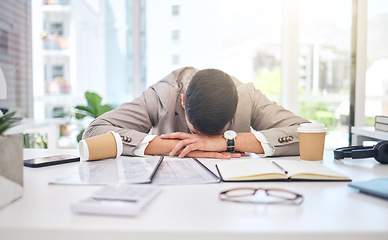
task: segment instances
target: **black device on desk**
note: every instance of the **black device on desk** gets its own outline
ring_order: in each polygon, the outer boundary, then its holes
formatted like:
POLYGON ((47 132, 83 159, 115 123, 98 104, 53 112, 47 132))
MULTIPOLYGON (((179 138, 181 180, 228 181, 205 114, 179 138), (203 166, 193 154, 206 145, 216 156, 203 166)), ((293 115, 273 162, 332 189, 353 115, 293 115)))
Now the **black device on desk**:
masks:
POLYGON ((62 164, 74 162, 79 162, 80 160, 80 158, 79 157, 70 155, 62 154, 63 155, 58 155, 45 157, 41 157, 32 159, 24 160, 24 166, 29 167, 35 168, 48 166, 62 164))
POLYGON ((338 160, 338 159, 351 158, 355 159, 364 158, 374 157, 377 161, 383 164, 388 164, 388 141, 381 141, 376 144, 377 145, 364 147, 365 146, 354 146, 350 147, 338 148, 334 150, 334 158, 338 160))

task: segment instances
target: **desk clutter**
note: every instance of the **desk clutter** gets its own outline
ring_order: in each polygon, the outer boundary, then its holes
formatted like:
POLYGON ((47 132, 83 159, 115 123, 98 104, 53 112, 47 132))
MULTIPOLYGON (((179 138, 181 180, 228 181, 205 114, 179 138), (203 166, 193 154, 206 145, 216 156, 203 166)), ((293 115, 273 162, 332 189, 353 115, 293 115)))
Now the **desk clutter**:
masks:
MULTIPOLYGON (((136 216, 161 193, 164 185, 204 184, 226 182, 252 182, 275 181, 279 182, 286 181, 353 181, 347 176, 323 164, 323 161, 307 161, 298 159, 247 157, 239 159, 214 161, 214 171, 209 170, 200 160, 193 158, 184 158, 157 156, 137 157, 121 156, 121 149, 117 149, 106 158, 94 157, 89 153, 90 143, 85 142, 84 149, 80 161, 69 171, 60 175, 48 183, 54 185, 95 185, 106 186, 86 198, 78 199, 71 204, 71 209, 74 213, 125 216, 136 216)), ((302 204, 304 198, 302 194, 293 192, 286 189, 241 188, 226 190, 227 194, 219 199, 233 202, 263 204, 302 204)), ((386 187, 382 189, 382 185, 387 186, 385 182, 380 181, 349 183, 349 187, 358 189, 363 193, 371 194, 375 196, 387 198, 388 194, 386 187)), ((104 137, 108 137, 116 144, 118 138, 109 133, 104 137)))
MULTIPOLYGON (((108 186, 86 198, 77 200, 70 206, 74 213, 131 216, 137 216, 161 191, 163 185, 204 184, 234 181, 288 181, 292 180, 313 181, 350 181, 350 178, 323 165, 322 162, 312 161, 293 160, 278 158, 248 158, 217 161, 216 166, 219 177, 197 159, 193 158, 179 158, 158 156, 140 157, 118 156, 119 157, 95 161, 81 161, 69 171, 48 182, 53 185, 101 185, 108 186)), ((243 196, 243 199, 238 198, 238 202, 265 203, 268 199, 258 201, 256 196, 243 196)))

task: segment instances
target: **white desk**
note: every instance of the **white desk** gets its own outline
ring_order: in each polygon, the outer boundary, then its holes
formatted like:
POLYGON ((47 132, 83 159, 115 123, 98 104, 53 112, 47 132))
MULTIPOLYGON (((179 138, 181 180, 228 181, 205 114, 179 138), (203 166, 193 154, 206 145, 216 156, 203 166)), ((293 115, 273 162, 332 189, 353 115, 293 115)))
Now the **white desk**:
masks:
MULTIPOLYGON (((78 215, 70 212, 70 203, 80 198, 85 197, 101 187, 93 186, 68 186, 48 185, 48 181, 73 168, 76 163, 35 169, 25 168, 25 190, 23 198, 0 210, 0 239, 50 239, 63 240, 134 239, 165 240, 218 239, 227 240, 248 239, 317 240, 324 239, 359 240, 388 239, 388 201, 356 192, 347 186, 347 182, 276 182, 232 183, 174 186, 164 186, 161 194, 136 218, 78 215), (223 202, 218 199, 218 192, 236 186, 269 187, 277 187, 289 189, 304 194, 305 202, 301 206, 269 205, 255 205, 223 202)), ((388 165, 378 164, 374 159, 333 161, 331 152, 325 154, 325 164, 351 177, 355 181, 366 180, 379 177, 388 177, 388 165)), ((47 150, 26 149, 23 158, 61 153, 70 153, 77 154, 76 150, 47 150)), ((215 160, 208 159, 203 161, 209 168, 214 169, 215 160)))

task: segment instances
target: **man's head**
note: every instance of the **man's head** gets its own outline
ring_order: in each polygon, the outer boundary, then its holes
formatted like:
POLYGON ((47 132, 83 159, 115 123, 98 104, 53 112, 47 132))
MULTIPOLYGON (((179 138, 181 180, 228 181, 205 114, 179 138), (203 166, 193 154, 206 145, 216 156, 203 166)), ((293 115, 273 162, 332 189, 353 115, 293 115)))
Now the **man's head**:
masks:
POLYGON ((197 133, 212 134, 217 134, 226 129, 225 128, 231 121, 235 113, 237 107, 238 99, 237 91, 234 83, 229 75, 219 70, 213 69, 206 69, 198 72, 194 75, 188 86, 184 100, 184 105, 187 119, 197 133))

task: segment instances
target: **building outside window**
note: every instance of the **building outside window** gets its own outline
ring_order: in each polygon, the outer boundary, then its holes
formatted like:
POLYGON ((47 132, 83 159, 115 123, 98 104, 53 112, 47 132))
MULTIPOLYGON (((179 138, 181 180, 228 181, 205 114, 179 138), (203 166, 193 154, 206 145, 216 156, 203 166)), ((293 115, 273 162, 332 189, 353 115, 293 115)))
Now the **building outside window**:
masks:
POLYGON ((34 100, 33 102, 32 62, 31 60, 32 54, 31 40, 32 38, 31 23, 32 19, 31 14, 31 1, 17 0, 0 0, 0 66, 7 83, 7 99, 0 99, 0 108, 11 110, 18 110, 19 116, 24 116, 33 117, 34 100))

